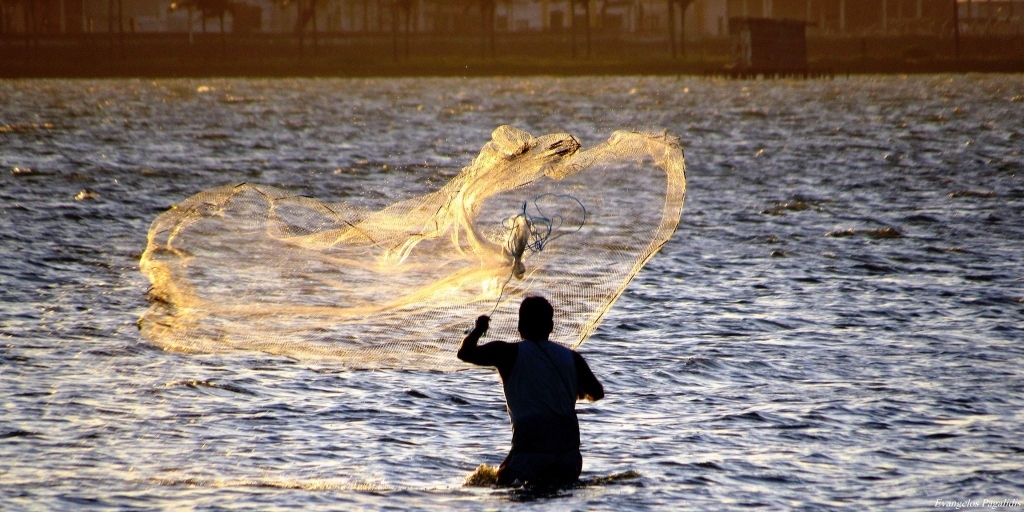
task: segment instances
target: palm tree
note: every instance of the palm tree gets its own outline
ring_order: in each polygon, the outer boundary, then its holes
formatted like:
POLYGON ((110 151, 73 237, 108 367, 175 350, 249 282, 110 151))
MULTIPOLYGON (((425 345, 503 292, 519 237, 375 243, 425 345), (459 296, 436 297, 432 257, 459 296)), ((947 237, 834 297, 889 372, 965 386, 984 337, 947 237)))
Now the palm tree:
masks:
POLYGON ((296 20, 295 32, 298 36, 299 50, 300 57, 303 55, 305 28, 307 24, 312 24, 312 36, 314 49, 318 47, 318 32, 316 22, 316 14, 317 0, 308 0, 309 6, 303 6, 303 0, 277 0, 277 4, 282 8, 286 8, 293 4, 296 6, 297 22, 296 20))
POLYGON ((392 5, 391 16, 392 28, 393 58, 396 62, 399 56, 398 47, 398 43, 400 20, 400 14, 404 11, 404 54, 405 58, 409 58, 410 48, 410 37, 412 17, 412 0, 393 0, 392 5))
MULTIPOLYGON (((38 49, 38 37, 40 30, 40 22, 37 10, 40 2, 37 0, 9 0, 10 4, 22 3, 23 20, 25 29, 24 45, 24 57, 26 64, 30 59, 30 50, 32 46, 38 49)), ((2 0, 0 0, 0 11, 2 11, 2 0)), ((0 27, 0 33, 2 33, 4 27, 0 27)))
POLYGON ((480 30, 481 40, 481 58, 486 58, 488 53, 488 39, 489 41, 489 48, 492 58, 495 52, 495 34, 494 28, 496 0, 468 0, 465 4, 463 11, 464 14, 468 14, 475 4, 479 8, 481 24, 480 30))
POLYGON ((591 53, 591 38, 590 15, 590 0, 568 0, 569 6, 569 14, 571 33, 572 58, 576 58, 576 27, 575 4, 578 2, 583 4, 584 10, 584 17, 586 44, 586 57, 589 58, 591 53))
POLYGON ((676 35, 675 37, 676 17, 674 11, 674 7, 678 4, 680 11, 680 26, 681 30, 680 39, 681 54, 685 58, 685 15, 687 8, 697 0, 667 0, 668 4, 668 27, 672 59, 675 59, 677 54, 676 49, 676 35))

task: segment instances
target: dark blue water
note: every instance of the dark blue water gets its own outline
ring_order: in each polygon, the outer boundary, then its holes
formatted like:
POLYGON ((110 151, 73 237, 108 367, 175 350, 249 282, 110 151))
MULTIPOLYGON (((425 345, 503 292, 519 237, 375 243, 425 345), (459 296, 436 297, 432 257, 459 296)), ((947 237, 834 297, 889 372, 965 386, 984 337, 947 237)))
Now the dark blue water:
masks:
POLYGON ((1024 213, 1024 76, 1020 75, 967 75, 758 82, 663 78, 319 80, 0 81, 0 500, 4 509, 139 508, 511 509, 929 509, 952 500, 1024 500, 1024 213), (461 372, 348 371, 256 353, 197 355, 158 351, 140 337, 134 322, 146 308, 146 281, 136 268, 150 221, 166 208, 205 188, 241 181, 274 184, 325 200, 408 196, 430 190, 467 163, 500 124, 511 124, 536 134, 567 131, 592 146, 618 129, 667 130, 684 140, 688 166, 688 197, 679 232, 628 288, 595 336, 580 349, 609 392, 605 401, 580 405, 586 480, 632 471, 640 474, 541 497, 460 485, 477 464, 501 462, 510 437, 496 374, 482 370, 461 372))

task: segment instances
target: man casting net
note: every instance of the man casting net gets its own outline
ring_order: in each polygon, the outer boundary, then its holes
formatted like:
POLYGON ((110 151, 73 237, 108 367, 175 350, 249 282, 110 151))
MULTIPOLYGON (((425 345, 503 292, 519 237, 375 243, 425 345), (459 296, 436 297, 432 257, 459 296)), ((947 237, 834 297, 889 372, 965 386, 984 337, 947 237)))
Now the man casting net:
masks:
POLYGON ((165 212, 152 223, 140 267, 151 283, 151 307, 138 322, 145 338, 171 351, 212 352, 233 349, 254 350, 306 360, 330 360, 351 368, 460 369, 454 350, 464 335, 465 319, 489 313, 494 336, 514 337, 519 303, 530 294, 544 294, 560 312, 551 340, 573 348, 585 341, 635 274, 669 239, 680 220, 685 192, 685 164, 678 140, 667 135, 616 131, 607 142, 586 150, 568 133, 535 137, 513 127, 499 127, 474 161, 439 190, 373 210, 343 203, 325 203, 269 186, 246 184, 225 186, 201 192, 165 212))

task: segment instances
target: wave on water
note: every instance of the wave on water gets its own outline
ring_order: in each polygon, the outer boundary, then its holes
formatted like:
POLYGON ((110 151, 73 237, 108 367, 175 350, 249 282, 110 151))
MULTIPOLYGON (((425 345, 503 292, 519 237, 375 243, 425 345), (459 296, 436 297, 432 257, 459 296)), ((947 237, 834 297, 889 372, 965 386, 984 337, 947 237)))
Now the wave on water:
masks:
POLYGON ((294 479, 274 478, 209 478, 190 476, 160 477, 146 479, 144 482, 158 485, 171 486, 226 488, 249 487, 282 489, 320 491, 359 491, 382 492, 394 489, 379 482, 361 481, 355 481, 351 479, 294 479))
MULTIPOLYGON (((638 479, 643 476, 634 469, 602 476, 597 476, 581 479, 575 483, 564 487, 567 488, 577 488, 595 486, 600 486, 638 479)), ((492 466, 485 464, 481 464, 466 478, 463 485, 467 487, 493 487, 497 485, 498 471, 498 467, 492 466)))

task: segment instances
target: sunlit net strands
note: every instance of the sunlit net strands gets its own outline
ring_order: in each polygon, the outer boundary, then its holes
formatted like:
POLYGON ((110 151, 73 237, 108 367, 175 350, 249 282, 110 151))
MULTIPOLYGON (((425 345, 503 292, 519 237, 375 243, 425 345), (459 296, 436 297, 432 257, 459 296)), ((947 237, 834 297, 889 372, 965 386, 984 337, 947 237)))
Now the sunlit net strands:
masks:
POLYGON ((165 349, 194 352, 213 352, 234 349, 254 350, 306 360, 330 360, 344 367, 452 370, 462 366, 453 354, 466 329, 479 314, 492 314, 491 335, 514 341, 519 301, 529 294, 543 294, 557 309, 552 340, 574 348, 586 340, 636 273, 672 236, 680 219, 685 195, 685 162, 677 139, 666 134, 615 132, 608 141, 585 151, 569 134, 533 135, 502 125, 471 164, 439 190, 374 210, 343 203, 325 203, 270 186, 246 184, 224 186, 198 193, 154 219, 140 266, 151 283, 151 307, 138 322, 145 337, 165 349))

